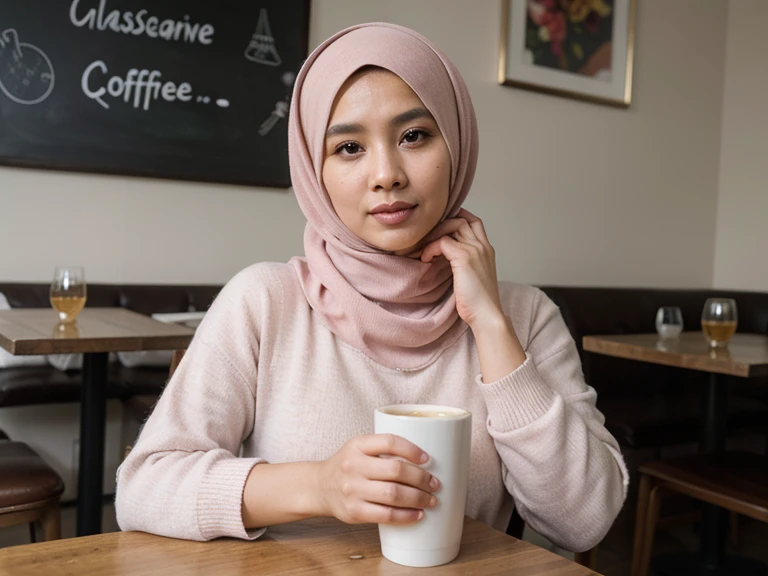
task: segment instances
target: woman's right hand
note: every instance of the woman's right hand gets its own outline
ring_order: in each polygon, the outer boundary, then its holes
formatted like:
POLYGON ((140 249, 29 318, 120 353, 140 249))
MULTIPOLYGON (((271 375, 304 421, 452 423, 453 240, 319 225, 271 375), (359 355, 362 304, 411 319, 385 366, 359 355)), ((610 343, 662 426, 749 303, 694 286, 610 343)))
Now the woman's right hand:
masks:
POLYGON ((428 462, 428 455, 415 445, 401 437, 389 434, 359 435, 350 440, 330 458, 319 463, 318 473, 319 499, 325 515, 333 516, 346 523, 369 523, 408 524, 417 522, 423 518, 423 509, 433 508, 438 502, 433 493, 439 489, 441 483, 429 473, 417 465, 428 462), (404 459, 379 458, 380 454, 404 459))

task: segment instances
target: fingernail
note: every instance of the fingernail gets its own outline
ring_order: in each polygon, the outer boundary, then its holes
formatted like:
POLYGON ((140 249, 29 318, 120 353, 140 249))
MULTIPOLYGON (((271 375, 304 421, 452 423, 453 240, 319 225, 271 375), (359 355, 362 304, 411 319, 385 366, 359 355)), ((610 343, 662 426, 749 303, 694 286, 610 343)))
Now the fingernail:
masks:
POLYGON ((430 481, 429 485, 432 490, 436 490, 439 486, 440 485, 439 480, 435 477, 433 476, 430 481))
POLYGON ((417 521, 418 521, 422 520, 424 516, 424 512, 423 511, 419 511, 417 517, 417 521))
POLYGON ((425 463, 429 460, 429 456, 425 453, 422 453, 420 460, 421 463, 425 463))
POLYGON ((437 498, 433 496, 432 496, 429 503, 430 507, 434 508, 437 504, 437 498))

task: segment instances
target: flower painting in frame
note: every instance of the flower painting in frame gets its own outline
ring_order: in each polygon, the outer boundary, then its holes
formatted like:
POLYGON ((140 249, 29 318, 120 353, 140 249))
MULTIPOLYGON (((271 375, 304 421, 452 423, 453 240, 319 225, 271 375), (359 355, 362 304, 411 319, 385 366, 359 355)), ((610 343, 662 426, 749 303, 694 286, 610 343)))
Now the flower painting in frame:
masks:
POLYGON ((502 24, 499 63, 499 83, 505 85, 622 107, 628 107, 631 101, 634 34, 635 0, 502 0, 502 24))

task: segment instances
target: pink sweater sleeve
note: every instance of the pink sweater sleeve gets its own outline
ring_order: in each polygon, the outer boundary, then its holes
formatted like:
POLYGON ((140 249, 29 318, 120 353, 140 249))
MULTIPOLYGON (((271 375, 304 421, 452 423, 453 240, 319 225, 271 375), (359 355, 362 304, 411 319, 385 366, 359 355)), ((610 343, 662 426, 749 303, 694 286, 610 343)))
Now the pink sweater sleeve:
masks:
POLYGON ((583 551, 593 547, 604 537, 620 510, 626 497, 629 476, 617 442, 604 426, 604 418, 595 406, 597 393, 585 383, 577 350, 558 309, 548 297, 539 291, 532 318, 526 351, 527 359, 522 366, 499 381, 485 384, 479 375, 477 381, 485 397, 488 410, 487 426, 503 464, 504 483, 514 499, 521 516, 532 528, 563 548, 573 551, 583 551))
POLYGON ((193 540, 207 540, 224 536, 246 539, 258 538, 264 530, 245 530, 242 520, 242 495, 246 480, 252 468, 260 459, 238 457, 243 440, 252 433, 254 425, 256 372, 258 356, 258 334, 244 314, 233 315, 230 310, 243 307, 229 299, 248 297, 247 290, 237 284, 243 281, 236 277, 220 294, 208 313, 179 367, 164 391, 129 455, 118 470, 115 506, 118 524, 122 530, 138 530, 171 537, 193 540), (229 355, 222 353, 224 349, 233 351, 229 355))

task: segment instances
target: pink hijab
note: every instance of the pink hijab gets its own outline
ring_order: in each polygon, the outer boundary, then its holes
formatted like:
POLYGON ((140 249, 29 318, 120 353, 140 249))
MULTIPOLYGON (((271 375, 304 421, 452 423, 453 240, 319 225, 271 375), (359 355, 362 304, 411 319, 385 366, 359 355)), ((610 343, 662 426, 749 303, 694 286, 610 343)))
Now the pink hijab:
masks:
POLYGON ((289 118, 289 149, 291 178, 298 202, 308 221, 304 235, 305 257, 290 259, 308 302, 320 321, 339 338, 384 366, 397 369, 417 369, 429 364, 445 349, 455 343, 468 327, 457 315, 450 264, 442 257, 426 265, 417 259, 394 255, 371 246, 353 234, 336 215, 322 180, 325 133, 336 94, 347 79, 362 66, 372 65, 386 69, 399 76, 411 87, 434 117, 447 144, 451 160, 450 195, 443 219, 426 240, 435 239, 455 229, 448 220, 458 215, 471 186, 477 162, 478 138, 476 119, 468 91, 457 69, 430 41, 410 29, 386 23, 368 23, 347 28, 322 43, 307 59, 296 79, 289 118))

